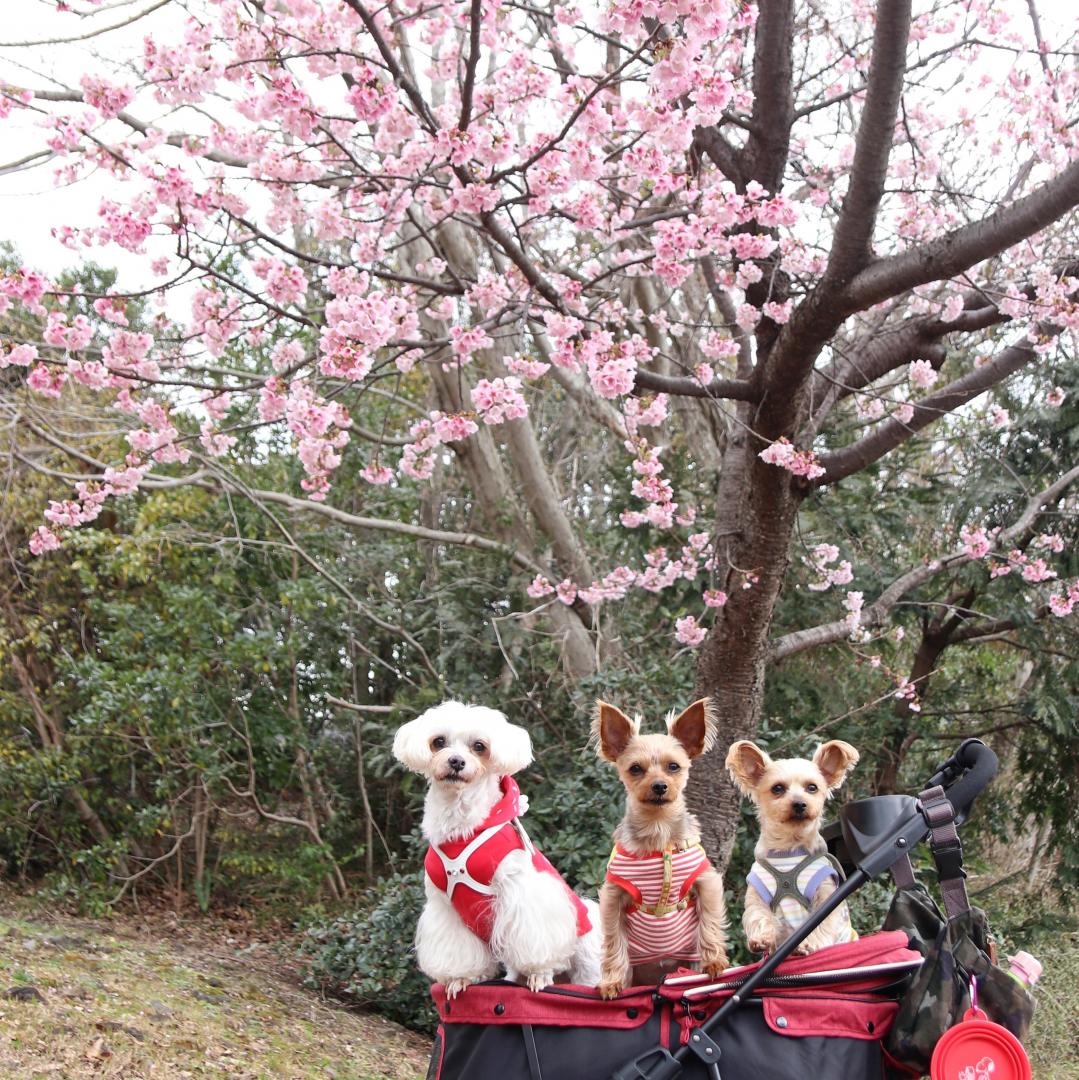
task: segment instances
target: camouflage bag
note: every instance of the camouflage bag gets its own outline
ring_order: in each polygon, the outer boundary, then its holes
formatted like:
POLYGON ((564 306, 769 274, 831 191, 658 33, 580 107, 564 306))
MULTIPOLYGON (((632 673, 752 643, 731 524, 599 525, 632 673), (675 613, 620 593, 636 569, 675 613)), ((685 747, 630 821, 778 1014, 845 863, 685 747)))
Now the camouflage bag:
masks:
POLYGON ((971 978, 977 978, 978 1005, 992 1020, 1006 1027, 1022 1041, 1027 1037, 1035 1001, 1027 989, 995 964, 995 949, 984 912, 970 905, 965 886, 961 845, 948 811, 934 803, 935 788, 919 796, 926 810, 939 813, 930 844, 936 864, 947 916, 921 884, 915 882, 908 860, 904 859, 892 869, 899 887, 884 923, 884 930, 904 930, 911 940, 911 947, 922 953, 926 960, 901 1001, 899 1010, 884 1047, 899 1067, 892 1076, 927 1074, 933 1050, 944 1032, 961 1021, 970 1004, 971 978))
POLYGON ((943 1033, 960 1021, 970 1005, 970 979, 977 977, 979 1007, 1023 1041, 1029 1029, 1034 1003, 1031 994, 1017 981, 994 964, 986 916, 976 907, 947 919, 924 887, 919 884, 898 890, 885 921, 884 930, 904 930, 911 939, 911 946, 926 958, 900 1003, 900 1008, 884 1046, 890 1056, 915 1076, 928 1072, 932 1052, 943 1033))

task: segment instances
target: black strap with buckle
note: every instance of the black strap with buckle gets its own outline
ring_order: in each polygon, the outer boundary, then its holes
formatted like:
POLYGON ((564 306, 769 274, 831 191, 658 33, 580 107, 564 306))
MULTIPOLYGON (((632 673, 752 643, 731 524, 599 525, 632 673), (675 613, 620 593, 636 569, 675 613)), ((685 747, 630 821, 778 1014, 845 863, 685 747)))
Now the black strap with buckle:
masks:
POLYGON ((963 854, 962 845, 955 823, 955 812, 942 787, 938 785, 921 792, 919 798, 926 820, 930 827, 930 847, 937 870, 943 901, 950 919, 971 911, 965 883, 967 875, 963 867, 963 854))

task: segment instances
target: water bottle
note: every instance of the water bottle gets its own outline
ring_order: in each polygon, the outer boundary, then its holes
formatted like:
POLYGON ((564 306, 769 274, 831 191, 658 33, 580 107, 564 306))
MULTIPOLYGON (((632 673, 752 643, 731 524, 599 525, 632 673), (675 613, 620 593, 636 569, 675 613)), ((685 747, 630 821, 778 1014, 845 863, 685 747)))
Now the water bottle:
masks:
POLYGON ((1043 972, 1043 966, 1036 958, 1023 950, 1008 958, 1010 967, 1007 973, 1028 990, 1032 990, 1043 972))

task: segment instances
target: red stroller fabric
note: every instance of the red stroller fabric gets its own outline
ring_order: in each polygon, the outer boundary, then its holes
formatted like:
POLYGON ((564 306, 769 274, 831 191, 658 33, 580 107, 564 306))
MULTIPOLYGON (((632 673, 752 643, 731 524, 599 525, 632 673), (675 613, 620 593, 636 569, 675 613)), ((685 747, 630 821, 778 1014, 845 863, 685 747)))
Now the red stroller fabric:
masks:
MULTIPOLYGON (((675 974, 658 987, 637 987, 610 1001, 603 1001, 594 989, 559 985, 537 993, 505 982, 476 985, 449 1002, 438 984, 431 990, 441 1018, 429 1080, 511 1080, 604 1080, 625 1061, 657 1044, 676 1051, 736 990, 757 965, 728 970, 717 980, 689 972, 675 974)), ((922 961, 901 931, 873 934, 854 942, 833 946, 781 964, 774 979, 712 1034, 723 1049, 722 1080, 880 1079, 885 1061, 880 1044, 896 1016, 898 994, 922 961)), ((705 1077, 703 1066, 687 1060, 682 1076, 692 1080, 705 1077)))

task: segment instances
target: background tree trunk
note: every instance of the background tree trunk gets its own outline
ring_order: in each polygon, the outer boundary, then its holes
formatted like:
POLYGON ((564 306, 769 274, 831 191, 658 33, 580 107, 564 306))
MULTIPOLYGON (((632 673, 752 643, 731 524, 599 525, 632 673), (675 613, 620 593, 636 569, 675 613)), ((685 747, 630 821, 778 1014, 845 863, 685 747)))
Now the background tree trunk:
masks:
POLYGON ((694 765, 689 785, 688 802, 700 820, 705 848, 720 869, 727 863, 739 821, 739 796, 724 768, 726 748, 735 740, 753 737, 760 722, 769 649, 769 629, 789 560, 789 550, 801 497, 789 474, 759 460, 756 441, 739 425, 730 442, 720 480, 715 528, 717 558, 716 583, 729 597, 719 612, 714 626, 700 648, 695 680, 695 696, 711 696, 719 712, 719 737, 716 749, 694 765))

